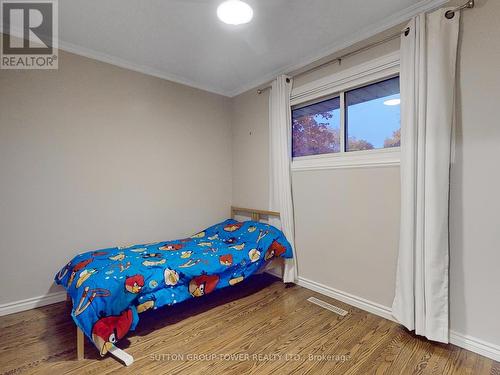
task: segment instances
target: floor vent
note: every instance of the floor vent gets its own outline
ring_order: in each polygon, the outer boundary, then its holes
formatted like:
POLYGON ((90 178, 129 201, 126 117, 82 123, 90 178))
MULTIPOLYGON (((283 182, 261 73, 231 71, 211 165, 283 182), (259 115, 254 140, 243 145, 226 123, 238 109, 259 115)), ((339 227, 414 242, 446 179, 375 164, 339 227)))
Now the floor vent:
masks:
POLYGON ((336 306, 330 304, 314 297, 311 297, 307 299, 307 300, 312 303, 317 305, 342 316, 348 315, 348 311, 342 309, 336 306))

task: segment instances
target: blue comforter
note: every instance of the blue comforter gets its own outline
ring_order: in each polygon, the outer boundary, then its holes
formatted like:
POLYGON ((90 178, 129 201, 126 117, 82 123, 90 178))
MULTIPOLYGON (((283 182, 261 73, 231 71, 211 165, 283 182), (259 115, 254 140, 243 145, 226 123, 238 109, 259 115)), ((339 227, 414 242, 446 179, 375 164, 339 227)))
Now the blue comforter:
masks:
POLYGON ((94 343, 102 355, 105 355, 114 344, 138 324, 138 314, 147 310, 175 304, 194 297, 201 297, 217 289, 235 285, 254 273, 268 261, 275 257, 292 258, 292 251, 290 245, 282 232, 273 226, 252 221, 240 222, 233 220, 226 220, 188 238, 179 240, 105 249, 83 253, 76 256, 56 274, 55 281, 66 288, 73 302, 72 316, 75 322, 94 343))

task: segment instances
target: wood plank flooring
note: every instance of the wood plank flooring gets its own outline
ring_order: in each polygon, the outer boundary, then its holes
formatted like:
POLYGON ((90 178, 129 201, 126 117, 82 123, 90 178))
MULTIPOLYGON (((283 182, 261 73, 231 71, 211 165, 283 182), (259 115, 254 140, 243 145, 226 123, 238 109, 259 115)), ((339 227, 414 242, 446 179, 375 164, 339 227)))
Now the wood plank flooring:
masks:
POLYGON ((168 308, 142 314, 138 329, 117 345, 134 356, 135 362, 131 367, 124 367, 111 357, 100 358, 93 345, 86 341, 86 360, 76 361, 76 331, 69 314, 71 309, 64 302, 0 318, 0 373, 7 374, 128 374, 330 374, 485 374, 500 375, 500 363, 451 345, 435 344, 411 334, 397 324, 298 286, 288 287, 273 277, 260 274, 234 288, 217 291, 201 300, 193 300, 168 308), (344 318, 305 300, 312 295, 347 310, 349 314, 344 318))

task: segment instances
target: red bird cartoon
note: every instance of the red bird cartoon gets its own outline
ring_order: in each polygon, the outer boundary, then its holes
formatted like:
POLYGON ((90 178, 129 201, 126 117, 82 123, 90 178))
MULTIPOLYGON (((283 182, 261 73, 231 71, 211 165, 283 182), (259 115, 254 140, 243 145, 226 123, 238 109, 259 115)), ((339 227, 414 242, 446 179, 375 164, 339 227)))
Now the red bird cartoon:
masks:
POLYGON ((117 316, 110 316, 99 319, 94 325, 92 331, 92 340, 100 352, 100 355, 103 356, 110 350, 119 339, 123 338, 130 328, 132 324, 133 318, 132 310, 128 309, 117 316))
POLYGON ((175 251, 179 250, 184 246, 181 244, 167 244, 158 248, 160 249, 158 250, 171 251, 175 251))
POLYGON ((278 242, 274 240, 268 249, 265 254, 265 259, 266 261, 274 257, 278 257, 285 253, 286 252, 286 248, 278 242))
POLYGON ((189 284, 189 290, 190 294, 194 297, 200 297, 213 291, 215 288, 219 280, 219 276, 215 275, 207 275, 203 274, 192 279, 189 284))
POLYGON ((233 258, 231 254, 227 254, 225 255, 221 255, 219 258, 220 264, 227 266, 228 266, 232 265, 233 261, 233 258))
POLYGON ((237 223, 233 223, 229 224, 224 227, 224 230, 228 232, 232 232, 237 230, 240 229, 243 224, 238 222, 237 223))
POLYGON ((125 283, 125 289, 129 292, 135 294, 139 293, 144 285, 144 278, 143 276, 138 274, 138 275, 131 276, 126 278, 125 283))
POLYGON ((78 272, 86 267, 87 265, 93 261, 93 258, 89 258, 76 264, 73 268, 67 285, 68 287, 71 286, 72 282, 73 282, 74 278, 78 272))

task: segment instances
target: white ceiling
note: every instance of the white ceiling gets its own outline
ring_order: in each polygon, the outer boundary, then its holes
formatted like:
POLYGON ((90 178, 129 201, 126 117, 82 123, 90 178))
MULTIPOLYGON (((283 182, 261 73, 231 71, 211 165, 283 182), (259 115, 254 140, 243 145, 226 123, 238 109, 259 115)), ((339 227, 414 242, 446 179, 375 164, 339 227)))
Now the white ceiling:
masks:
POLYGON ((403 21, 417 13, 440 5, 444 0, 245 0, 254 8, 254 19, 248 25, 232 26, 223 24, 217 19, 216 9, 221 0, 59 0, 59 26, 60 48, 83 55, 228 96, 232 96, 266 82, 278 74, 293 70, 403 21))

